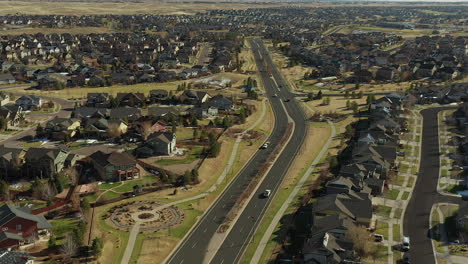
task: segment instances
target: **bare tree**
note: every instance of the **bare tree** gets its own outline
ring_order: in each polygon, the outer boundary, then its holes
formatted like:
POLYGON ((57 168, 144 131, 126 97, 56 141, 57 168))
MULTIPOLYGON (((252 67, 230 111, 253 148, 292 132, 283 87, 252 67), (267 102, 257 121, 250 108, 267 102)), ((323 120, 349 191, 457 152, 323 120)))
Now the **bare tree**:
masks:
POLYGON ((107 130, 107 132, 108 136, 112 138, 112 139, 119 138, 123 133, 119 125, 117 124, 110 124, 107 130))
POLYGON ((72 234, 70 233, 66 235, 65 241, 61 248, 62 253, 68 258, 75 256, 78 250, 78 242, 77 244, 72 234))
POLYGON ((372 254, 376 249, 373 243, 372 242, 369 238, 369 232, 364 227, 360 226, 354 226, 349 229, 347 233, 347 237, 352 241, 353 245, 353 247, 356 252, 360 257, 364 257, 371 256, 372 254))
POLYGON ((79 173, 76 167, 72 167, 65 169, 63 172, 68 178, 70 182, 72 185, 76 185, 78 182, 79 177, 79 173))
POLYGON ((144 140, 146 141, 148 137, 151 133, 151 128, 152 126, 151 121, 147 121, 149 122, 142 122, 140 125, 140 133, 143 139, 144 140))

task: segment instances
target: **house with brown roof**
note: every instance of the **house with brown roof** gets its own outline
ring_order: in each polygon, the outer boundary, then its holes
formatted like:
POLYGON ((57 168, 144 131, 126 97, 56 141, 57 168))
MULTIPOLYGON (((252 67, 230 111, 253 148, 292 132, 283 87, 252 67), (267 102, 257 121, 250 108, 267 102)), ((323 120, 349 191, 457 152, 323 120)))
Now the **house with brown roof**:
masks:
POLYGON ((136 159, 131 155, 127 153, 113 152, 109 153, 105 153, 101 151, 97 151, 89 156, 89 157, 94 168, 97 172, 101 179, 105 181, 121 181, 133 179, 140 177, 140 171, 136 164, 136 159))

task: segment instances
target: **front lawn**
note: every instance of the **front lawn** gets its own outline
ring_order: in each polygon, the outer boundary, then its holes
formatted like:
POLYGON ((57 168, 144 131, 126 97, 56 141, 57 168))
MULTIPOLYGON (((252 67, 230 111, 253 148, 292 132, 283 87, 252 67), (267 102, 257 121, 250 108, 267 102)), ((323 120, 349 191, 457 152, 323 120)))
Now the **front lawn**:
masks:
POLYGON ((392 209, 392 207, 381 205, 380 205, 375 208, 374 213, 381 216, 388 217, 390 216, 390 213, 392 209))
POLYGON ((407 200, 409 197, 410 193, 405 191, 402 196, 402 200, 407 200))
POLYGON ((388 230, 389 224, 387 222, 379 221, 378 220, 375 232, 377 234, 383 235, 385 239, 388 239, 388 230))
POLYGON ((399 242, 401 241, 400 224, 394 224, 393 227, 393 241, 399 242))
POLYGON ((165 166, 170 165, 185 164, 189 164, 193 162, 198 159, 200 159, 203 152, 204 147, 202 146, 193 146, 189 152, 185 154, 184 158, 180 159, 163 159, 155 161, 154 164, 165 166))
POLYGON ((389 191, 385 194, 385 198, 393 200, 396 200, 399 194, 399 190, 394 189, 389 191))

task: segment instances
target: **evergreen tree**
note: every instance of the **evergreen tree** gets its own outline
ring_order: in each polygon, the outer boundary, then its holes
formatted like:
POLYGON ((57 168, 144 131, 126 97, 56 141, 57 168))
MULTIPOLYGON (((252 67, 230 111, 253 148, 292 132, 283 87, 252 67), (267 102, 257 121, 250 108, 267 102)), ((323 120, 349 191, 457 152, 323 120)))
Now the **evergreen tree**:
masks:
POLYGON ((103 243, 103 239, 99 237, 97 237, 93 239, 91 247, 91 254, 96 257, 99 257, 102 253, 103 248, 104 244, 103 243))
POLYGON ((322 96, 322 92, 320 89, 315 98, 317 100, 318 100, 322 99, 323 95, 322 96))

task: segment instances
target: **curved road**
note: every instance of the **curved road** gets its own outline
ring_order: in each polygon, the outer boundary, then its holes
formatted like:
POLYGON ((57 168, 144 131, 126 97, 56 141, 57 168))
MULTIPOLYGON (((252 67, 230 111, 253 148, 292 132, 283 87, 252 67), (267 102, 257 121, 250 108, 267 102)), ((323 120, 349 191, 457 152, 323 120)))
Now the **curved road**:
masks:
POLYGON ((410 201, 406 209, 404 220, 404 235, 410 237, 411 247, 411 258, 414 263, 418 263, 431 264, 436 263, 431 241, 429 234, 429 221, 432 205, 441 201, 449 201, 456 202, 457 200, 461 202, 461 198, 444 196, 440 195, 437 191, 440 161, 439 156, 438 121, 438 113, 444 110, 453 109, 453 107, 441 107, 439 108, 431 108, 420 111, 423 118, 423 124, 421 154, 420 168, 415 187, 410 201))
MULTIPOLYGON (((268 149, 258 151, 250 161, 232 182, 209 210, 203 216, 185 240, 170 258, 168 263, 202 263, 207 252, 208 244, 239 196, 258 172, 261 165, 266 162, 268 157, 278 144, 286 131, 290 121, 294 120, 296 123, 294 133, 291 139, 261 184, 259 193, 266 189, 272 189, 272 196, 283 178, 289 165, 298 151, 306 134, 305 117, 300 107, 292 99, 289 103, 282 100, 292 97, 279 72, 275 67, 265 48, 260 40, 254 40, 251 42, 257 65, 261 75, 267 95, 270 100, 275 117, 275 126, 269 139, 271 143, 268 149), (268 75, 264 62, 269 64, 275 80, 268 75), (289 120, 288 114, 293 119, 289 120)), ((233 263, 237 261, 249 240, 255 227, 269 203, 270 199, 259 199, 255 195, 241 215, 211 263, 233 263)))

